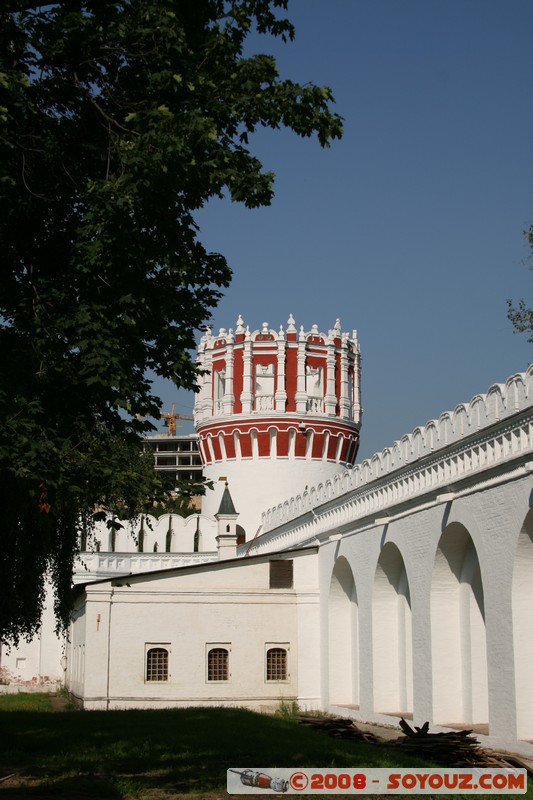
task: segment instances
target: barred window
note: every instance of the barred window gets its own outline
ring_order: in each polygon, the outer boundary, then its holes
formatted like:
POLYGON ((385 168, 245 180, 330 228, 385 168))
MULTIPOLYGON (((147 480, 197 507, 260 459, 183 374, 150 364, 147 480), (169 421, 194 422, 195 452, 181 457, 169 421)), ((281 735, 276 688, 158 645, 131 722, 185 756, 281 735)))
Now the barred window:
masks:
POLYGON ((214 648, 208 651, 208 672, 207 677, 208 681, 227 681, 229 673, 229 653, 227 649, 223 648, 214 648))
POLYGON ((279 559, 269 561, 270 581, 270 588, 293 588, 293 560, 284 560, 279 559))
POLYGON ((282 648, 275 647, 267 650, 266 657, 266 681, 282 681, 287 680, 287 651, 282 648))
POLYGON ((169 654, 167 649, 158 647, 148 649, 146 656, 146 681, 168 681, 168 658, 169 654))

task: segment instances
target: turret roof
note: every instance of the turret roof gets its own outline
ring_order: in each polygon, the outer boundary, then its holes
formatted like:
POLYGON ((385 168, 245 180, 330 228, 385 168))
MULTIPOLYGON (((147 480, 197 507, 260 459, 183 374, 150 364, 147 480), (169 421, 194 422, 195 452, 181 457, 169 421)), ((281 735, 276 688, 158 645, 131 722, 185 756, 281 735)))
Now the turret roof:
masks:
POLYGON ((217 513, 220 515, 239 515, 235 508, 231 495, 229 491, 228 485, 226 482, 224 491, 221 500, 219 508, 217 513))

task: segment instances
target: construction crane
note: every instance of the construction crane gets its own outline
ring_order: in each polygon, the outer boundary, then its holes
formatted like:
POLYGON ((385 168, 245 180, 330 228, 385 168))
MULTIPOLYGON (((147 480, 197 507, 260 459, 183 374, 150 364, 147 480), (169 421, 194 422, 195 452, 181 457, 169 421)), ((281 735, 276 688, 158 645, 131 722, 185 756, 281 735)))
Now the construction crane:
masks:
POLYGON ((161 414, 161 419, 165 420, 165 424, 168 428, 168 436, 175 436, 177 427, 182 427, 176 425, 176 420, 193 420, 193 416, 187 416, 181 415, 175 412, 175 403, 172 403, 171 408, 170 414, 161 414))

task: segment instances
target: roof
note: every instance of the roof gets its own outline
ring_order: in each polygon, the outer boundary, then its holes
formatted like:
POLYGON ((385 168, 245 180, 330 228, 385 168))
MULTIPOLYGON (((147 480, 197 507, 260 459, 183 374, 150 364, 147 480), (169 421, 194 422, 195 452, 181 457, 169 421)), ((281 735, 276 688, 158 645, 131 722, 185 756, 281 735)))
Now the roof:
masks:
POLYGON ((247 564, 264 561, 276 560, 280 558, 286 558, 290 559, 318 552, 319 548, 317 545, 308 545, 298 548, 265 552, 246 556, 240 555, 230 559, 203 562, 196 564, 188 564, 179 566, 141 572, 131 572, 127 574, 113 575, 98 579, 76 584, 72 587, 73 597, 78 597, 86 592, 87 588, 119 581, 124 584, 134 582, 138 579, 156 578, 190 572, 202 572, 212 570, 225 569, 235 566, 245 568, 247 564))
POLYGON ((232 498, 229 491, 228 485, 226 482, 225 487, 217 514, 222 515, 239 515, 235 508, 232 498))

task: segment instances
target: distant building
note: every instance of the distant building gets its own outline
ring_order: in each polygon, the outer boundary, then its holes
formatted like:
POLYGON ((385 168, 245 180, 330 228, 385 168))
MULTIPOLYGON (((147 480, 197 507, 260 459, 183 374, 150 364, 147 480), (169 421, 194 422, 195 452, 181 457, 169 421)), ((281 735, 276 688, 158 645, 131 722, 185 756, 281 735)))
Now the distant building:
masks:
POLYGON ((203 472, 201 459, 198 446, 198 434, 190 434, 170 435, 166 433, 148 434, 144 440, 143 447, 145 451, 153 449, 156 470, 173 473, 177 481, 188 481, 197 482, 201 481, 203 472))

